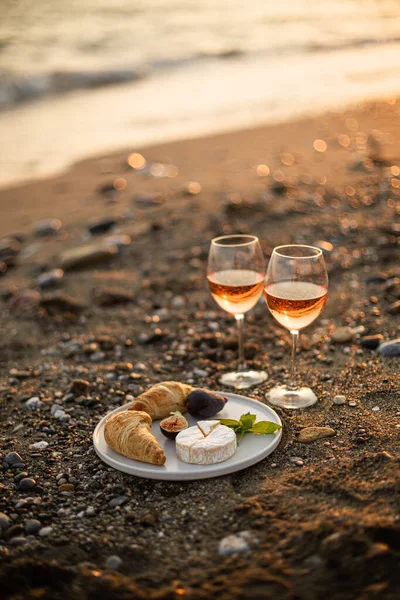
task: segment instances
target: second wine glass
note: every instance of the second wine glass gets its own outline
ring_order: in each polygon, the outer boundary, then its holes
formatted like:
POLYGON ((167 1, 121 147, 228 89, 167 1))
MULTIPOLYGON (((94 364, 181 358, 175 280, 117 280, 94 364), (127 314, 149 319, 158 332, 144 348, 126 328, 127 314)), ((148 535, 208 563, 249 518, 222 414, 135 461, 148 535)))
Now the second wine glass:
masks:
POLYGON ((207 279, 212 296, 220 307, 234 316, 237 322, 238 332, 239 363, 237 371, 224 374, 219 380, 222 384, 240 389, 244 389, 261 383, 269 377, 265 371, 248 370, 245 360, 244 352, 243 333, 244 314, 255 306, 262 294, 265 269, 262 251, 257 237, 249 235, 237 234, 214 238, 211 243, 208 262, 207 279))

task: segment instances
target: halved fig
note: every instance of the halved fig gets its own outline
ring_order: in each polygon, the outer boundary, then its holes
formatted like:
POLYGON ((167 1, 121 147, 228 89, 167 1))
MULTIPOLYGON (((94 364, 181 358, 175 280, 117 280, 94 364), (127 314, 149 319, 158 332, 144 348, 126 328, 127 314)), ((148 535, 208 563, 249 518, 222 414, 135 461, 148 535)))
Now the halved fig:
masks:
POLYGON ((187 409, 191 416, 198 418, 210 418, 214 416, 223 409, 228 399, 220 394, 214 393, 199 387, 190 393, 187 398, 187 409))
POLYGON ((174 440, 180 431, 185 430, 189 426, 188 422, 184 416, 178 411, 173 413, 168 417, 163 419, 160 423, 160 429, 164 436, 170 439, 174 440))

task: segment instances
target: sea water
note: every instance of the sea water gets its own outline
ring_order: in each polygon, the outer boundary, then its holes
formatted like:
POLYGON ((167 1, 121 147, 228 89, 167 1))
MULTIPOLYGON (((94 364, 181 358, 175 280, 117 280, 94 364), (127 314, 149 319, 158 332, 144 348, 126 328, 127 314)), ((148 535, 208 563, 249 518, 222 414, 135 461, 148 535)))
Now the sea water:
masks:
POLYGON ((0 6, 0 185, 52 172, 90 154, 98 154, 122 147, 134 149, 145 144, 276 122, 311 115, 357 101, 394 95, 400 93, 400 13, 398 0, 290 0, 280 3, 269 0, 87 0, 3 0, 0 6))

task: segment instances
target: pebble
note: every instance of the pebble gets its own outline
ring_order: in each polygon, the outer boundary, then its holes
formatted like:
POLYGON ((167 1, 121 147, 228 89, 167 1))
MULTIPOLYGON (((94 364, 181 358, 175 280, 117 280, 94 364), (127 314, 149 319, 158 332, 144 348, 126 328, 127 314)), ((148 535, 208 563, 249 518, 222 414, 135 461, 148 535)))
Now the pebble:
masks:
POLYGON ((112 555, 107 558, 105 563, 107 568, 115 570, 118 570, 120 566, 121 566, 123 561, 122 560, 119 556, 115 555, 112 555))
POLYGON ((357 402, 355 401, 349 401, 349 406, 353 407, 357 406, 357 402))
POLYGON ((400 300, 399 300, 389 305, 389 307, 387 309, 387 313, 393 315, 395 315, 400 314, 400 300))
POLYGON ((106 288, 95 293, 95 303, 102 307, 107 307, 114 306, 120 304, 124 304, 135 301, 135 296, 133 293, 117 288, 106 288))
POLYGON ((336 435, 336 431, 329 427, 320 427, 312 426, 302 429, 297 436, 297 441, 303 443, 309 443, 314 441, 331 437, 336 435))
POLYGON ((0 513, 0 533, 8 528, 10 524, 10 520, 8 516, 5 513, 1 512, 0 513))
POLYGON ((49 443, 43 440, 34 443, 29 446, 30 448, 35 449, 40 449, 38 450, 45 449, 49 444, 49 443))
POLYGON ((27 519, 24 524, 26 533, 28 534, 32 534, 33 535, 37 533, 41 529, 42 525, 39 520, 35 519, 27 519))
POLYGON ((39 530, 39 536, 43 537, 47 537, 48 536, 53 532, 53 528, 49 526, 45 527, 44 527, 39 530))
POLYGON ((334 397, 333 402, 334 404, 338 405, 342 405, 346 403, 346 397, 343 395, 338 395, 334 397))
POLYGON ((371 349, 375 349, 383 342, 384 338, 385 337, 381 334, 374 334, 376 335, 365 336, 361 338, 359 342, 361 346, 371 349))
POLYGON ((172 308, 177 309, 183 308, 185 305, 185 300, 183 296, 176 296, 172 299, 171 304, 172 308))
POLYGON ((253 548, 252 547, 258 543, 258 539, 249 531, 243 531, 236 534, 228 535, 220 541, 219 546, 219 554, 226 556, 249 551, 253 548))
POLYGON ((38 285, 41 289, 45 289, 56 286, 60 284, 64 276, 64 272, 61 268, 57 268, 43 273, 37 277, 36 281, 38 285))
POLYGON ((101 264, 107 263, 115 258, 118 254, 118 249, 116 245, 94 244, 89 244, 91 245, 80 246, 64 252, 60 255, 60 267, 66 271, 70 270, 81 269, 101 264))
POLYGON ((86 510, 86 515, 90 517, 94 516, 96 511, 95 512, 95 508, 92 506, 88 506, 86 510))
POLYGON ((343 326, 345 327, 340 327, 336 328, 332 335, 332 341, 336 343, 346 343, 352 341, 354 336, 354 330, 349 327, 343 326))
POLYGON ((114 235, 110 235, 106 237, 105 237, 103 241, 105 245, 110 246, 115 246, 120 250, 121 250, 125 247, 131 244, 131 238, 129 235, 125 234, 116 234, 114 235))
POLYGON ((62 226, 62 222, 58 219, 47 219, 37 222, 34 226, 34 231, 35 235, 40 236, 48 235, 53 234, 60 230, 62 226))
POLYGON ((17 453, 15 452, 9 452, 5 457, 5 461, 8 465, 12 465, 20 463, 24 462, 23 461, 22 457, 17 453))
POLYGON ((117 220, 112 218, 103 218, 99 219, 95 219, 88 224, 88 230, 92 235, 96 235, 108 232, 112 228, 117 224, 117 220))
POLYGON ((125 504, 129 501, 129 497, 124 495, 111 499, 109 502, 109 506, 112 508, 119 506, 121 506, 125 504))
POLYGON ((379 354, 386 356, 399 356, 400 354, 400 338, 396 338, 398 339, 390 340, 379 345, 378 350, 377 350, 379 354))
POLYGON ((25 402, 25 406, 32 410, 36 409, 40 407, 44 404, 38 397, 33 397, 31 398, 25 402))
POLYGON ((22 545, 26 543, 27 543, 27 539, 25 537, 21 536, 15 536, 17 537, 13 537, 10 541, 10 544, 15 546, 22 545))
POLYGON ((380 411, 380 407, 378 406, 374 406, 372 409, 373 412, 376 412, 380 411))
POLYGON ((64 483, 59 486, 59 490, 62 492, 69 492, 74 490, 74 485, 70 483, 64 483))
POLYGON ((90 385, 89 381, 82 379, 76 379, 74 380, 73 380, 69 389, 69 393, 75 394, 74 395, 74 396, 78 396, 86 393, 86 392, 90 385))
POLYGON ((294 464, 299 467, 304 465, 304 461, 299 457, 289 457, 290 462, 294 464))
POLYGON ((26 313, 30 312, 37 307, 40 301, 40 293, 36 290, 29 289, 25 289, 12 296, 8 303, 8 307, 11 312, 20 313, 26 313))
POLYGON ((19 489, 22 491, 27 491, 33 489, 36 485, 36 481, 32 478, 26 478, 28 477, 24 478, 19 482, 19 489))
POLYGON ((41 307, 50 313, 59 312, 57 311, 75 313, 80 312, 86 308, 86 304, 79 300, 61 292, 54 292, 41 298, 40 303, 41 307))

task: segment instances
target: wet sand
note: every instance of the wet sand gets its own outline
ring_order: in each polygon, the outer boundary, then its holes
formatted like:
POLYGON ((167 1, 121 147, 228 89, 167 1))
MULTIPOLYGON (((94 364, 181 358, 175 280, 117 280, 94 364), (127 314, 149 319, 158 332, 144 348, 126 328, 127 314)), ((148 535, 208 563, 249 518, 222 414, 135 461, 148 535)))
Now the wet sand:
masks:
MULTIPOLYGON (((399 336, 400 142, 399 102, 390 100, 311 120, 147 148, 130 148, 110 156, 86 160, 58 177, 0 191, 1 223, 1 250, 1 395, 0 548, 0 587, 6 599, 122 598, 321 599, 394 599, 398 596, 400 543, 399 510, 399 356, 383 356, 364 338, 370 334, 391 341, 399 336), (219 390, 218 378, 236 359, 236 335, 233 320, 213 303, 204 280, 209 241, 218 234, 249 231, 259 236, 267 259, 275 245, 292 242, 314 244, 323 247, 330 277, 329 300, 320 318, 301 335, 298 362, 299 380, 315 389, 319 404, 300 412, 278 411, 284 423, 283 440, 275 452, 254 467, 221 478, 185 483, 166 483, 135 478, 108 468, 96 458, 91 439, 93 429, 104 413, 124 403, 157 381, 173 379, 219 390), (221 539, 245 531, 251 533, 247 549, 228 556, 218 552, 221 539), (335 435, 306 444, 298 441, 299 431, 310 426, 331 428, 335 435), (147 168, 135 171, 126 161, 133 151, 146 157, 147 168), (64 252, 90 243, 92 253, 73 257, 64 252), (95 236, 87 232, 94 219, 100 219, 95 236), (64 268, 63 274, 42 276, 54 268, 64 268), (346 396, 343 405, 333 402, 337 394, 346 396), (45 441, 44 448, 31 446, 45 441)), ((289 335, 273 321, 263 301, 246 318, 246 352, 250 367, 267 369, 270 380, 247 394, 262 401, 270 387, 288 380, 289 335)))

